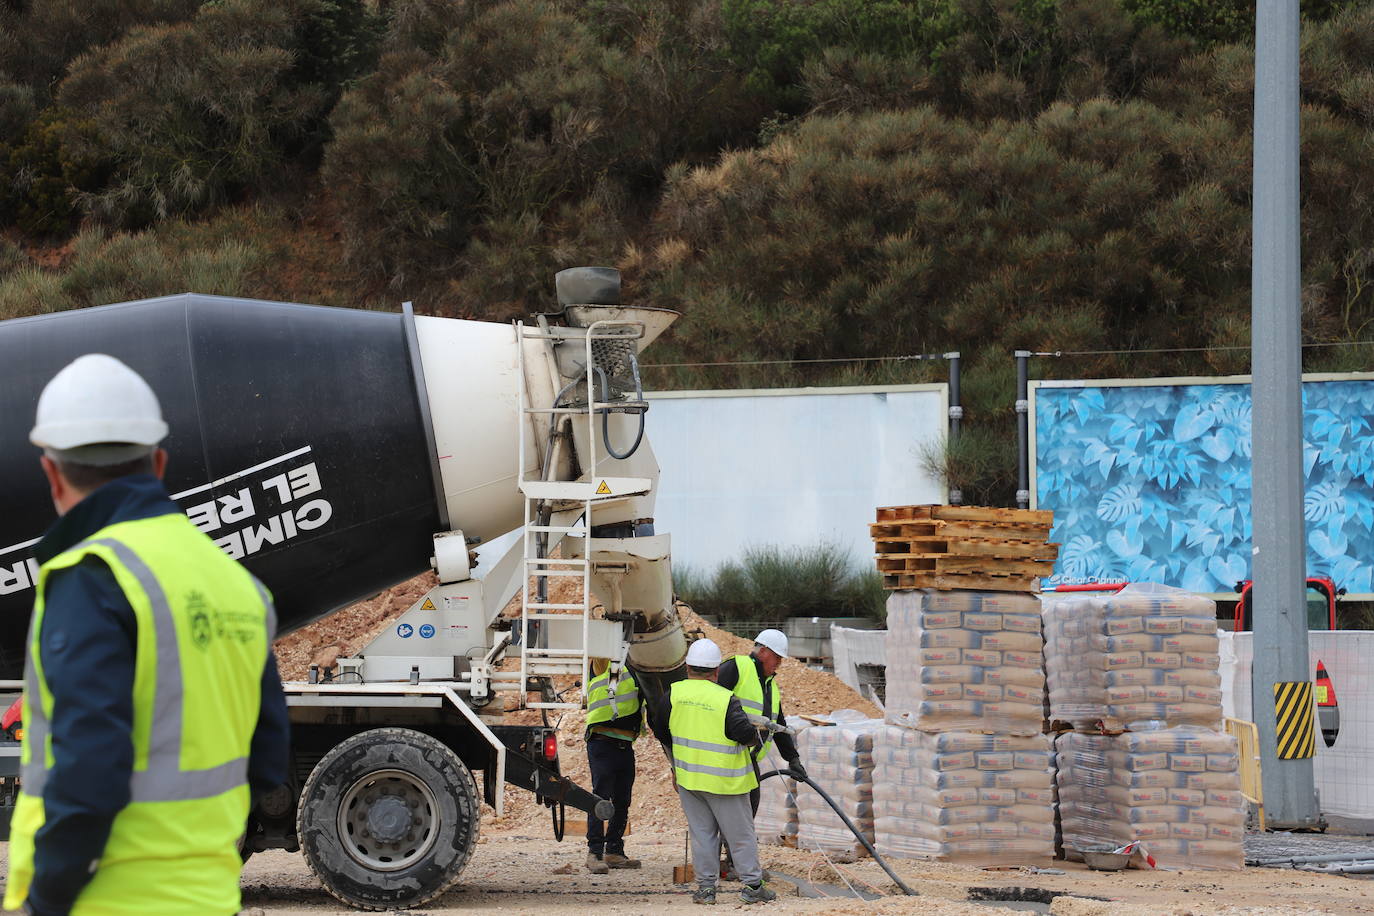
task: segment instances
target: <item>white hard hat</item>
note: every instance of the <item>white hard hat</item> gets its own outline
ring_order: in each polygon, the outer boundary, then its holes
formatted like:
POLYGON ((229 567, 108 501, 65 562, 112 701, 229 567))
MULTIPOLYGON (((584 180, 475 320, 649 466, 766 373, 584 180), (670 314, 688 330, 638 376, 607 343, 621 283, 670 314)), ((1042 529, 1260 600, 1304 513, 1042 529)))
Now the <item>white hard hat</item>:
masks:
POLYGON ((49 381, 38 399, 35 425, 29 437, 33 444, 83 464, 106 465, 132 460, 151 451, 168 433, 156 395, 141 376, 119 360, 104 354, 86 354, 71 362, 49 381))
POLYGON ((695 640, 690 646, 686 656, 686 664, 691 667, 702 668, 716 668, 721 664, 722 656, 720 648, 714 641, 708 638, 695 640))
POLYGON ((771 650, 782 658, 789 658, 788 649, 788 637, 779 630, 770 628, 760 632, 755 640, 755 644, 763 646, 771 650))

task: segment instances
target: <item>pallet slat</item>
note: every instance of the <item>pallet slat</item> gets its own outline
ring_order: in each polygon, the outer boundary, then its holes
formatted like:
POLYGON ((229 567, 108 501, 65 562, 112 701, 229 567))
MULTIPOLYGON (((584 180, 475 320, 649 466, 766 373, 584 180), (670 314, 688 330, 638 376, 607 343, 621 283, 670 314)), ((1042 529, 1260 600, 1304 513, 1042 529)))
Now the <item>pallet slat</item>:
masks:
POLYGON ((924 521, 904 521, 870 523, 870 533, 872 537, 897 537, 906 538, 923 537, 1016 540, 1042 543, 1048 538, 1050 525, 1018 526, 928 520, 924 521))
POLYGON ((883 539, 874 541, 886 546, 875 551, 881 556, 898 556, 956 555, 1011 559, 1056 560, 1060 544, 1053 543, 996 539, 919 538, 883 539), (897 549, 904 545, 906 549, 897 549))
POLYGON ((1039 577, 960 574, 922 573, 883 574, 884 587, 889 590, 900 589, 932 588, 939 590, 961 590, 1039 592, 1039 577))
POLYGON ((935 505, 916 505, 877 508, 877 522, 913 520, 937 520, 1049 526, 1053 521, 1053 512, 1048 510, 1027 510, 989 507, 935 505))
POLYGON ((877 557, 878 569, 882 572, 932 572, 964 575, 971 574, 1031 576, 1040 577, 1052 575, 1054 566, 1053 561, 1020 560, 941 555, 921 556, 889 556, 877 557))

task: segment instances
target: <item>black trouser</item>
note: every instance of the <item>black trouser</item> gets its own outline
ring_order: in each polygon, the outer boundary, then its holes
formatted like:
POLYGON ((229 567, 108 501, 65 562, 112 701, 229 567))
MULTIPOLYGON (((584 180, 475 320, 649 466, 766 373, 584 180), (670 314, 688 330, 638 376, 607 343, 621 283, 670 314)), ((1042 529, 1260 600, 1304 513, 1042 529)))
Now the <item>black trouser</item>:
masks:
POLYGON ((636 772, 635 756, 632 743, 617 738, 592 734, 587 739, 587 749, 593 793, 612 802, 615 811, 608 823, 588 815, 587 840, 590 853, 600 856, 606 853, 624 855, 624 833, 628 818, 636 772))

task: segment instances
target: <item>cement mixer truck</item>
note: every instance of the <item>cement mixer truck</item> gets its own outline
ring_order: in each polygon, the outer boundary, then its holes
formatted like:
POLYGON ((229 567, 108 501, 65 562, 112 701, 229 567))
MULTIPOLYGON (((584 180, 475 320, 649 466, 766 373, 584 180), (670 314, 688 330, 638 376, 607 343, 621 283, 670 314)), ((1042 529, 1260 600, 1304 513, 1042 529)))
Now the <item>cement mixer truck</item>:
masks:
MULTIPOLYGON (((672 603, 668 537, 652 527, 657 466, 647 438, 638 355, 676 318, 676 312, 621 306, 615 270, 579 267, 557 275, 558 309, 512 325, 417 316, 407 302, 399 314, 188 294, 0 322, 0 463, 5 511, 0 514, 0 710, 19 689, 37 569, 31 550, 55 516, 28 435, 39 390, 63 364, 88 351, 112 354, 141 373, 159 395, 169 427, 167 487, 195 524, 269 586, 284 634, 431 569, 437 583, 368 645, 286 688, 292 724, 292 765, 289 783, 255 802, 242 850, 299 849, 330 894, 359 909, 423 905, 457 881, 477 840, 481 801, 502 813, 504 785, 521 786, 558 815, 569 806, 606 819, 611 805, 562 776, 550 714, 578 707, 593 658, 628 662, 650 701, 681 675, 686 642, 672 603), (518 531, 509 550, 474 567, 476 547, 518 531), (513 724, 508 709, 535 710, 513 724), (517 594, 519 614, 502 613, 517 594)), ((0 827, 17 788, 18 744, 0 735, 0 827)))

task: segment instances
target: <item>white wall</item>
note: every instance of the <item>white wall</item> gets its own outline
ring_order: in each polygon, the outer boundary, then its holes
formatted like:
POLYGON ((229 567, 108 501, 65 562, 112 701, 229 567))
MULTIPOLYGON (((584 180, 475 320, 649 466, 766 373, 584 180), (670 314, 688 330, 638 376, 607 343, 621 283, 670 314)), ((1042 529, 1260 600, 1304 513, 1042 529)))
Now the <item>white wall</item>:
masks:
POLYGON ((855 562, 867 566, 873 553, 867 527, 877 506, 945 502, 945 490, 921 469, 922 447, 939 445, 947 427, 948 393, 946 384, 899 386, 651 393, 647 432, 661 467, 655 529, 672 535, 674 563, 707 573, 752 545, 811 545, 826 539, 849 549, 855 562))
MULTIPOLYGON (((1340 711, 1340 731, 1334 748, 1326 748, 1318 726, 1316 737, 1316 754, 1313 764, 1315 782, 1320 795, 1320 809, 1327 814, 1359 819, 1374 818, 1374 777, 1370 770, 1370 761, 1374 759, 1374 667, 1369 662, 1374 656, 1374 631, 1311 631, 1309 635, 1309 652, 1313 677, 1318 659, 1323 662, 1331 678, 1340 711)), ((1231 694, 1226 714, 1252 721, 1251 682, 1253 633, 1240 632, 1231 637, 1235 658, 1235 668, 1223 690, 1231 694)))

